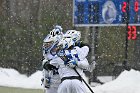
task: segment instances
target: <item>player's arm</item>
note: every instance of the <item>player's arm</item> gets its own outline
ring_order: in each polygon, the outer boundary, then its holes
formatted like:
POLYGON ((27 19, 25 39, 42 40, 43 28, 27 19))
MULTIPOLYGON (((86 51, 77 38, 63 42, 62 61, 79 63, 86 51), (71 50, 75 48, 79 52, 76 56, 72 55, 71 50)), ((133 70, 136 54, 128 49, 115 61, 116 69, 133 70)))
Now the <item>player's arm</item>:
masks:
POLYGON ((89 52, 90 48, 86 45, 82 45, 81 48, 77 48, 78 54, 79 52, 79 57, 81 57, 80 60, 82 60, 78 62, 78 67, 88 71, 91 72, 95 69, 96 62, 94 61, 90 63, 92 64, 89 64, 88 60, 86 58, 89 52))
POLYGON ((94 61, 90 63, 92 64, 86 64, 88 63, 87 60, 87 59, 83 60, 82 62, 78 62, 78 67, 84 69, 86 71, 92 72, 95 68, 96 62, 94 61))
POLYGON ((84 46, 80 48, 81 47, 76 46, 75 49, 77 51, 78 57, 81 59, 79 60, 84 60, 87 56, 89 52, 89 47, 88 46, 84 46))
POLYGON ((81 61, 77 61, 73 60, 68 61, 67 66, 71 67, 72 68, 77 67, 82 69, 86 71, 92 72, 95 68, 96 62, 94 60, 90 65, 88 62, 86 58, 85 59, 81 61))
MULTIPOLYGON (((89 66, 88 60, 86 58, 87 54, 88 56, 89 48, 87 46, 83 46, 85 47, 79 48, 77 46, 76 50, 78 51, 74 52, 75 53, 74 54, 71 53, 74 53, 72 52, 70 53, 72 54, 67 54, 69 53, 66 54, 68 55, 77 55, 75 56, 71 56, 71 58, 68 58, 71 60, 68 62, 68 66, 74 68, 76 66, 87 71, 92 72, 93 70, 94 68, 95 70, 95 64, 96 62, 95 61, 91 62, 91 63, 89 66)), ((66 56, 68 57, 70 56, 68 56, 66 56)))

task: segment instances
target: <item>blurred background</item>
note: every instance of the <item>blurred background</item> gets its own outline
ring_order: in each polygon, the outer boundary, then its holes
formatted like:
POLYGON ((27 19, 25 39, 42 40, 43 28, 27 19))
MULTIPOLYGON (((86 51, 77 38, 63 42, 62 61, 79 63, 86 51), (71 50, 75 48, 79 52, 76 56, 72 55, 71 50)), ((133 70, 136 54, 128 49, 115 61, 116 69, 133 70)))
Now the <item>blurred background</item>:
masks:
POLYGON ((132 68, 140 70, 140 27, 137 27, 137 40, 128 40, 128 47, 127 52, 126 50, 126 27, 119 26, 115 27, 97 27, 93 28, 93 27, 88 28, 82 27, 74 27, 72 22, 73 8, 73 0, 0 0, 0 67, 9 68, 13 68, 19 71, 20 73, 30 75, 38 70, 41 70, 42 58, 42 46, 43 40, 50 30, 52 30, 54 25, 62 25, 64 33, 69 29, 73 29, 80 30, 82 34, 82 41, 89 44, 91 50, 88 56, 89 62, 96 60, 97 66, 95 70, 91 73, 85 72, 90 77, 91 81, 98 76, 106 76, 110 75, 117 76, 120 72, 126 68, 128 69, 132 68), (126 51, 128 55, 127 60, 125 58, 126 51), (93 43, 93 35, 95 39, 93 43))

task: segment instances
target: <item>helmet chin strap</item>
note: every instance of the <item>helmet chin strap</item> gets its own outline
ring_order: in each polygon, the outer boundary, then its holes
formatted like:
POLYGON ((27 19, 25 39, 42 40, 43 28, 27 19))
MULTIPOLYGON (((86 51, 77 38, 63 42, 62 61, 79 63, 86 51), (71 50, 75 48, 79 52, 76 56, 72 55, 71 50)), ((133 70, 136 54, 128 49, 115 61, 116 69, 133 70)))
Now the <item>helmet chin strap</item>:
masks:
POLYGON ((45 54, 49 53, 51 49, 51 47, 47 48, 46 47, 42 49, 45 50, 45 54))
POLYGON ((49 51, 51 52, 49 53, 53 56, 57 55, 56 54, 56 52, 49 51))
POLYGON ((64 50, 68 49, 68 45, 66 45, 64 49, 62 50, 64 50))

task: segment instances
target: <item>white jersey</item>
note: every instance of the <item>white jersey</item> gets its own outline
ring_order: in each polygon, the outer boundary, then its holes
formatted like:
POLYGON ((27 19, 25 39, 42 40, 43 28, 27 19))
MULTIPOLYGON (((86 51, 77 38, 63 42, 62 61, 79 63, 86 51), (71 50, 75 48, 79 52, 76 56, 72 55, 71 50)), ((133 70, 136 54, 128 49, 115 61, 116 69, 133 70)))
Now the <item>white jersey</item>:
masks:
MULTIPOLYGON (((72 76, 79 76, 77 74, 73 69, 73 68, 68 67, 70 66, 65 65, 63 60, 59 57, 57 57, 50 61, 50 64, 52 64, 56 66, 59 66, 58 73, 59 71, 60 78, 72 76)), ((79 47, 75 47, 75 49, 71 50, 71 54, 77 54, 78 52, 78 55, 79 59, 78 64, 84 66, 82 65, 86 66, 89 66, 88 62, 86 58, 87 54, 88 56, 89 48, 88 47, 84 47, 80 48, 79 47)), ((83 75, 83 69, 79 68, 76 68, 80 75, 83 75)), ((66 55, 68 51, 65 51, 66 55)))
MULTIPOLYGON (((63 81, 60 85, 58 89, 58 93, 87 93, 86 90, 85 86, 84 86, 83 82, 79 81, 81 80, 74 79, 68 80, 70 79, 67 79, 63 81)), ((70 67, 63 63, 66 63, 59 57, 57 57, 50 61, 50 64, 54 64, 55 66, 59 66, 59 67, 58 71, 61 79, 64 77, 78 76, 78 75, 73 68, 70 67)), ((75 47, 75 49, 68 51, 66 49, 65 53, 66 55, 69 54, 67 55, 71 54, 69 55, 73 57, 71 58, 75 58, 73 59, 78 61, 78 64, 87 65, 89 65, 87 59, 85 58, 87 55, 89 50, 86 49, 85 52, 85 54, 84 52, 79 52, 83 50, 82 49, 86 48, 84 46, 84 48, 75 47), (82 54, 80 53, 84 53, 82 54), (69 53, 70 52, 72 53, 69 53)), ((83 75, 83 69, 78 67, 76 67, 76 69, 81 76, 83 75)))
MULTIPOLYGON (((55 74, 56 71, 54 70, 45 70, 45 72, 44 73, 46 78, 49 78, 47 77, 51 78, 50 83, 50 87, 58 87, 61 81, 60 82, 60 78, 59 74, 55 74)), ((56 57, 51 55, 51 54, 46 54, 45 53, 44 58, 48 60, 52 60, 56 57)))
POLYGON ((82 66, 83 67, 88 67, 89 65, 87 58, 86 58, 88 54, 89 50, 90 49, 86 46, 85 46, 81 48, 80 48, 76 46, 75 49, 75 50, 77 53, 80 60, 77 64, 78 64, 78 67, 82 66))
POLYGON ((73 48, 75 48, 76 49, 78 56, 80 59, 81 60, 83 60, 87 57, 89 50, 88 46, 84 46, 80 48, 77 46, 73 48))
POLYGON ((76 46, 75 48, 78 54, 78 56, 80 60, 85 60, 82 62, 78 62, 78 67, 90 72, 94 71, 92 70, 95 69, 96 62, 95 61, 91 62, 90 66, 88 62, 88 60, 86 58, 88 54, 89 50, 88 46, 84 46, 81 48, 80 48, 76 46))
MULTIPOLYGON (((78 76, 76 72, 71 68, 64 64, 64 61, 59 57, 56 58, 50 61, 50 64, 52 64, 56 66, 58 65, 59 67, 58 71, 61 79, 64 77, 74 76, 78 76), (56 63, 57 61, 57 65, 56 63)), ((78 72, 82 75, 83 72, 82 69, 78 68, 76 68, 78 72)))

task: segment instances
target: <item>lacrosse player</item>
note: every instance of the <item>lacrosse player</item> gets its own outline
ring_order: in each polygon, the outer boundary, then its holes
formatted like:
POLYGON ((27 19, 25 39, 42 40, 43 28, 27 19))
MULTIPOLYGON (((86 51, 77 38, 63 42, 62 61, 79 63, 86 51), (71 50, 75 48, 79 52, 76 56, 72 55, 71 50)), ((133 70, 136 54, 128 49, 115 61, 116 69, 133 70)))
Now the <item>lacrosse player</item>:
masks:
POLYGON ((43 75, 42 82, 44 86, 45 93, 57 93, 57 90, 60 83, 60 78, 58 72, 58 67, 54 66, 50 64, 50 61, 56 57, 52 52, 49 51, 60 41, 63 36, 62 30, 61 26, 55 26, 55 27, 46 37, 43 41, 43 55, 44 59, 42 63, 43 67, 43 75))

